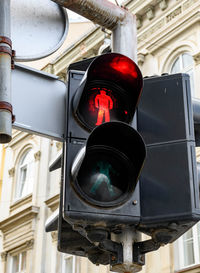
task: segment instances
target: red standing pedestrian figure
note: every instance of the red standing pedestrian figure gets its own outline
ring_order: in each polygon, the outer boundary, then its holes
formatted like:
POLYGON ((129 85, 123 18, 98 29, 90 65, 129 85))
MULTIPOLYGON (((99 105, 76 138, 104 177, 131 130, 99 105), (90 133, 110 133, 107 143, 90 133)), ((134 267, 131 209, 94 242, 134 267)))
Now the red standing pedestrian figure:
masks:
POLYGON ((113 102, 111 98, 107 95, 106 96, 106 91, 101 90, 100 93, 101 94, 96 95, 95 100, 95 107, 99 109, 98 111, 98 115, 96 125, 101 125, 103 121, 104 115, 105 117, 105 122, 109 122, 110 120, 110 111, 113 107, 113 102))

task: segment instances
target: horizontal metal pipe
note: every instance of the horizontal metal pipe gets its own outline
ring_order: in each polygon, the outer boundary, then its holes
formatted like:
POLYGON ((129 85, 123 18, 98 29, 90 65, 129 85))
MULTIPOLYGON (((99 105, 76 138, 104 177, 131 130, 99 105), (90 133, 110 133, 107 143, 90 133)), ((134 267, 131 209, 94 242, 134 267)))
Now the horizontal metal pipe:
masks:
POLYGON ((106 0, 51 0, 69 9, 101 26, 111 30, 112 32, 112 51, 118 53, 124 54, 136 62, 137 62, 137 40, 136 19, 134 15, 126 10, 106 0))
POLYGON ((115 27, 118 21, 123 21, 126 15, 126 11, 122 8, 108 1, 102 0, 51 0, 58 4, 69 9, 86 18, 101 26, 111 30, 115 27))

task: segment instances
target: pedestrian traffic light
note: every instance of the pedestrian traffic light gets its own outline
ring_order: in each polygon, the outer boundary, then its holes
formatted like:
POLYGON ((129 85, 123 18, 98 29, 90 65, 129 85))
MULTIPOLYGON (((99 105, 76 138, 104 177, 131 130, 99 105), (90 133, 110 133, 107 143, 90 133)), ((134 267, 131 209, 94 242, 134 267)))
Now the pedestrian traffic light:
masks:
MULTIPOLYGON (((139 223, 140 215, 140 208, 138 179, 145 160, 146 152, 145 145, 141 136, 132 125, 135 110, 142 91, 143 79, 140 71, 136 64, 126 56, 114 53, 99 56, 93 59, 89 65, 87 60, 87 71, 80 71, 79 67, 84 67, 84 61, 78 64, 72 64, 69 68, 68 78, 67 111, 66 143, 64 154, 64 163, 62 211, 59 217, 60 226, 59 231, 60 239, 64 233, 63 221, 69 223, 73 229, 83 235, 91 243, 107 240, 110 236, 111 231, 119 232, 127 225, 135 226, 139 223)), ((64 246, 59 238, 59 250, 66 250, 66 245, 64 246)), ((75 247, 73 252, 77 254, 80 249, 75 247)), ((95 253, 103 251, 96 248, 95 253)), ((83 247, 86 254, 89 249, 83 247)))
MULTIPOLYGON (((199 189, 197 174, 192 103, 190 91, 189 76, 185 74, 180 74, 151 77, 145 79, 140 103, 138 104, 142 88, 142 81, 141 74, 136 64, 126 57, 120 54, 110 53, 69 66, 68 81, 66 139, 64 154, 60 212, 59 217, 59 234, 58 247, 60 251, 88 257, 93 263, 117 265, 123 263, 123 241, 116 241, 118 234, 123 234, 127 227, 150 235, 153 239, 133 244, 133 264, 144 265, 143 254, 158 249, 161 245, 173 242, 196 223, 200 220, 199 189), (137 126, 137 131, 133 128, 133 116, 137 105, 137 118, 134 122, 137 126), (133 67, 130 71, 127 67, 133 67), (147 158, 144 164, 146 153, 147 158)), ((195 129, 196 137, 199 138, 199 128, 195 129)), ((195 117, 199 117, 198 113, 194 113, 195 117)), ((196 145, 200 142, 197 138, 196 145)), ((50 221, 49 227, 53 226, 50 221)))

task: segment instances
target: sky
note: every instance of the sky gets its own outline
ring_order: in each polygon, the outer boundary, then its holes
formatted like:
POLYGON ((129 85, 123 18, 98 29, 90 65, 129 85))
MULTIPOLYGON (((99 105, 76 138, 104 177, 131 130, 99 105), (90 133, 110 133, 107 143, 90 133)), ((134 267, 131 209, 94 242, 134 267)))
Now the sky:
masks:
MULTIPOLYGON (((67 10, 68 15, 70 23, 71 22, 76 22, 85 21, 86 19, 75 13, 71 11, 67 10)), ((116 0, 107 0, 109 1, 116 4, 116 2, 117 1, 120 6, 124 1, 125 3, 125 0, 118 0, 114 1, 116 0)))

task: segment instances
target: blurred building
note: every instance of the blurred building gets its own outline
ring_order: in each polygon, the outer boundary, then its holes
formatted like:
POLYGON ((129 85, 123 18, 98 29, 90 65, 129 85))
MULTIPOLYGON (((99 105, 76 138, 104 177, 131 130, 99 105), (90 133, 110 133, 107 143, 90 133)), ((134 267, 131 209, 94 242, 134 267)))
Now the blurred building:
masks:
MULTIPOLYGON (((92 265, 87 259, 57 252, 57 232, 45 233, 44 229, 45 221, 59 205, 60 178, 60 169, 50 174, 48 170, 49 164, 62 149, 61 143, 22 132, 14 131, 12 142, 0 147, 0 192, 1 196, 0 203, 0 250, 1 254, 0 263, 0 273, 85 273, 110 272, 108 267, 92 265)), ((191 77, 191 88, 193 97, 200 97, 200 87, 199 83, 200 69, 200 1, 196 0, 130 0, 125 2, 126 7, 137 16, 138 44, 138 64, 144 76, 159 75, 166 73, 187 72, 191 77)), ((38 67, 44 66, 43 71, 58 75, 61 79, 67 81, 66 72, 70 63, 98 55, 109 50, 110 31, 103 32, 100 27, 86 21, 72 24, 71 33, 67 44, 62 48, 62 52, 47 64, 43 61, 33 66, 38 67)), ((162 247, 157 251, 146 255, 146 264, 142 270, 146 273, 160 273, 185 272, 196 273, 200 272, 200 226, 197 224, 173 244, 162 247)), ((200 153, 197 149, 197 158, 199 159, 200 153)))

